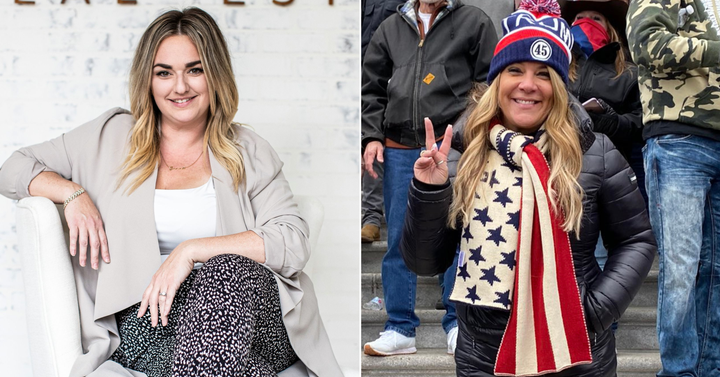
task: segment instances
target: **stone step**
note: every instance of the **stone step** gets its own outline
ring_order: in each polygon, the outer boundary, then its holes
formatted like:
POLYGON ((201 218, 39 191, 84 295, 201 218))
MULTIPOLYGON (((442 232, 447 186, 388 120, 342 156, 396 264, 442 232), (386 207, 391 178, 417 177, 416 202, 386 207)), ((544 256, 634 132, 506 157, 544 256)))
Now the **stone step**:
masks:
MULTIPOLYGON (((409 377, 413 376, 424 377, 446 377, 455 375, 455 365, 453 357, 447 354, 445 348, 438 348, 434 349, 419 349, 417 354, 407 355, 400 355, 388 357, 377 357, 362 355, 362 376, 394 376, 409 377)), ((659 353, 652 351, 618 351, 618 377, 654 377, 656 372, 661 368, 659 353)))
MULTIPOLYGON (((621 318, 616 335, 616 348, 620 350, 658 350, 658 344, 655 325, 656 317, 656 308, 646 308, 630 307, 621 318)), ((440 310, 422 309, 416 311, 421 324, 416 331, 416 347, 420 349, 441 348, 446 346, 446 335, 441 325, 441 321, 445 312, 440 310)), ((383 329, 388 316, 385 311, 362 310, 362 331, 361 336, 362 344, 375 340, 383 329)))
MULTIPOLYGON (((418 277, 417 283, 416 300, 416 308, 434 309, 436 303, 441 297, 441 290, 439 286, 439 282, 438 277, 418 277)), ((366 303, 376 297, 384 298, 383 293, 381 273, 362 273, 361 280, 361 302, 366 303)))
MULTIPOLYGON (((441 296, 441 291, 439 285, 438 277, 418 277, 418 281, 416 293, 416 308, 432 309, 441 296)), ((652 269, 649 274, 632 303, 630 307, 652 307, 657 306, 657 285, 658 269, 652 269)), ((363 271, 361 279, 361 302, 365 303, 371 300, 375 297, 383 298, 382 280, 379 272, 370 273, 363 271)))

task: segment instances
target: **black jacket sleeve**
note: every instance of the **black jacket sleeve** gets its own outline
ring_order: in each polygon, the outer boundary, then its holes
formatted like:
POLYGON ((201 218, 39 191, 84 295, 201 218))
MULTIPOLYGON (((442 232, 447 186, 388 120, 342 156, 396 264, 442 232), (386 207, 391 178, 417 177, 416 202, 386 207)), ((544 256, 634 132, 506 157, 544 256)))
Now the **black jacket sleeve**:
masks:
POLYGON ((482 82, 486 81, 490 65, 494 52, 495 47, 499 41, 492 21, 489 17, 485 16, 485 21, 481 23, 481 31, 477 34, 478 38, 475 44, 470 51, 471 60, 474 60, 474 68, 473 77, 475 82, 482 82))
POLYGON ((635 175, 619 152, 607 138, 600 136, 599 141, 603 144, 604 156, 604 175, 598 194, 598 207, 603 241, 608 250, 608 259, 604 270, 588 289, 584 298, 584 306, 588 322, 595 332, 604 331, 624 313, 639 290, 652 265, 657 249, 655 238, 650 225, 644 201, 637 186, 635 175))
POLYGON ((372 37, 379 26, 385 19, 397 12, 397 7, 405 1, 402 0, 368 0, 364 2, 362 10, 363 14, 361 36, 361 59, 364 59, 366 51, 372 37))
POLYGON ((392 75, 392 60, 390 56, 383 23, 382 23, 373 36, 367 48, 364 59, 362 73, 361 133, 362 145, 363 149, 371 141, 375 140, 384 142, 383 121, 388 100, 387 88, 388 82, 392 75))
POLYGON ((438 186, 423 185, 414 179, 410 186, 408 196, 408 204, 400 247, 401 254, 407 267, 418 275, 430 276, 442 273, 452 264, 460 235, 459 230, 452 229, 447 227, 448 212, 452 198, 452 187, 449 182, 444 185, 438 186), (425 189, 432 189, 428 191, 419 189, 420 184, 425 189))
POLYGON ((621 100, 621 105, 608 112, 600 114, 591 114, 594 123, 593 130, 607 135, 613 143, 623 154, 626 159, 629 159, 630 150, 633 143, 642 143, 642 131, 643 127, 642 118, 642 107, 637 79, 637 67, 631 66, 622 74, 624 75, 618 82, 618 89, 624 88, 621 100))

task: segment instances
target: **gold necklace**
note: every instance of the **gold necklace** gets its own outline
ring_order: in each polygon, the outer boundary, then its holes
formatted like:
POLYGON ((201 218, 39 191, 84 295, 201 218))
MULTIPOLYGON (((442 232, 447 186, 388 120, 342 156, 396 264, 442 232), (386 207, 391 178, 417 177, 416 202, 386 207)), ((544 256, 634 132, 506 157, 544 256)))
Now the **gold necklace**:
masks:
POLYGON ((183 170, 192 166, 197 162, 204 153, 204 149, 194 162, 187 166, 183 167, 174 167, 169 165, 166 160, 162 154, 162 152, 160 152, 163 163, 168 167, 170 171, 177 170, 183 170))

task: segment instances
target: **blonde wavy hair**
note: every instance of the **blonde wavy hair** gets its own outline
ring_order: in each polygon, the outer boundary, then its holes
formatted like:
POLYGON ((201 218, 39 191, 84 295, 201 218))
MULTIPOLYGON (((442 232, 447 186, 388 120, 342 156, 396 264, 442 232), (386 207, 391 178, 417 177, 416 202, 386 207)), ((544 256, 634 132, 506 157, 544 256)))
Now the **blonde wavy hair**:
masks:
MULTIPOLYGON (((565 221, 562 225, 565 231, 579 233, 583 209, 582 203, 583 191, 577 180, 582 166, 582 151, 574 115, 571 109, 566 87, 562 79, 553 69, 549 69, 550 79, 554 94, 549 113, 545 121, 545 127, 548 137, 547 143, 550 167, 549 187, 551 188, 549 198, 555 211, 561 210, 565 217, 565 221)), ((470 96, 471 101, 475 103, 464 130, 463 139, 465 150, 458 164, 457 175, 453 186, 454 195, 449 214, 448 225, 455 229, 460 218, 467 225, 472 214, 474 195, 477 189, 488 158, 488 152, 492 148, 489 139, 489 125, 492 119, 501 116, 501 110, 499 106, 499 85, 503 75, 499 75, 489 87, 485 85, 477 88, 475 93, 470 96)))
POLYGON ((204 138, 204 148, 209 148, 222 166, 226 168, 232 177, 236 191, 245 178, 243 158, 235 141, 237 124, 231 122, 237 112, 239 97, 231 64, 230 55, 223 35, 212 17, 201 9, 190 7, 181 11, 177 10, 168 11, 160 16, 150 24, 142 36, 135 53, 129 77, 129 86, 131 111, 136 120, 129 142, 129 151, 122 166, 118 183, 118 189, 132 173, 139 172, 130 182, 127 192, 131 193, 151 176, 159 161, 160 123, 161 115, 152 95, 151 88, 154 60, 159 46, 165 38, 178 35, 187 36, 193 43, 198 51, 208 86, 210 108, 204 138))
MULTIPOLYGON (((620 44, 620 48, 617 52, 614 64, 617 73, 614 78, 620 77, 629 66, 626 56, 625 45, 619 34, 609 21, 606 21, 608 35, 610 39, 610 43, 616 42, 620 44)), ((568 76, 571 82, 575 82, 578 78, 578 71, 579 69, 577 59, 572 59, 570 64, 568 76)))

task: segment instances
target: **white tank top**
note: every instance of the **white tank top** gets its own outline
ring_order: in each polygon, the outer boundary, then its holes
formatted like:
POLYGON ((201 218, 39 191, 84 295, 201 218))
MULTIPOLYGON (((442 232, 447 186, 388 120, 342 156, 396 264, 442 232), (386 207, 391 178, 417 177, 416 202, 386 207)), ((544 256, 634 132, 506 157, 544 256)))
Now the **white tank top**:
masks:
MULTIPOLYGON (((155 194, 154 207, 156 228, 162 263, 166 260, 169 254, 182 242, 191 239, 197 238, 212 237, 216 235, 216 226, 217 212, 216 195, 212 176, 207 183, 197 188, 172 190, 156 189, 155 194)), ((196 263, 196 269, 203 264, 196 263)))

